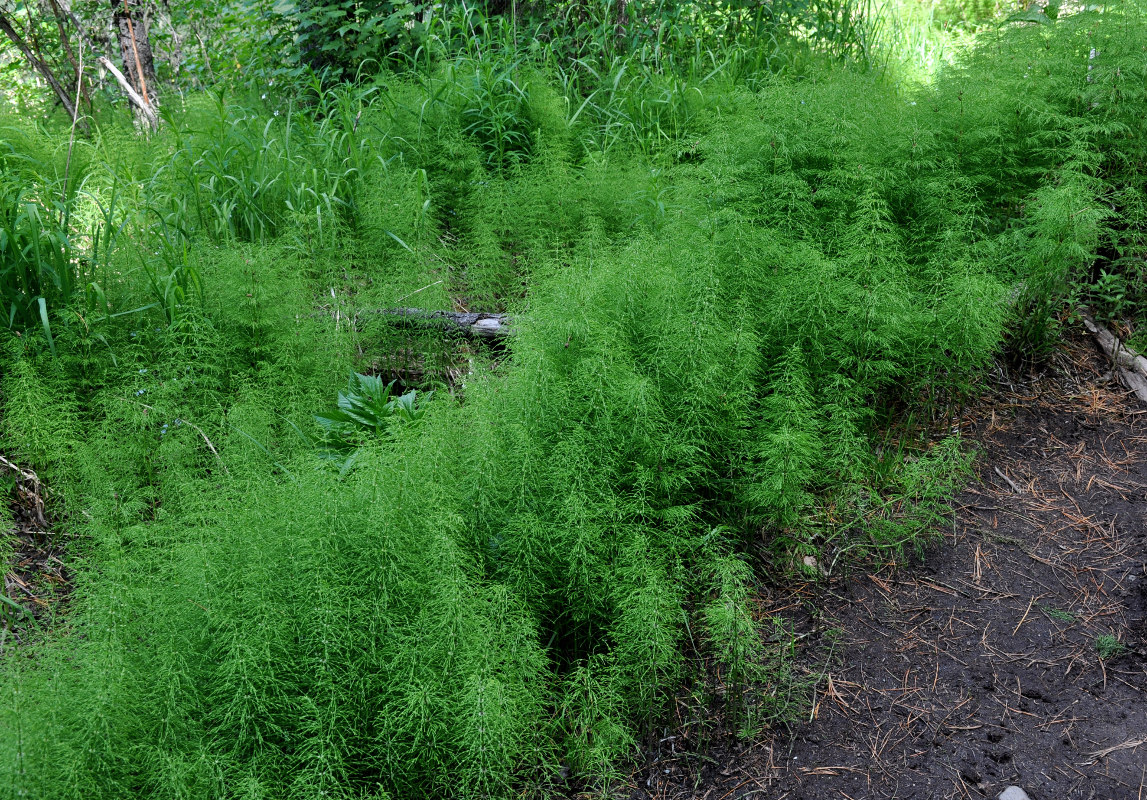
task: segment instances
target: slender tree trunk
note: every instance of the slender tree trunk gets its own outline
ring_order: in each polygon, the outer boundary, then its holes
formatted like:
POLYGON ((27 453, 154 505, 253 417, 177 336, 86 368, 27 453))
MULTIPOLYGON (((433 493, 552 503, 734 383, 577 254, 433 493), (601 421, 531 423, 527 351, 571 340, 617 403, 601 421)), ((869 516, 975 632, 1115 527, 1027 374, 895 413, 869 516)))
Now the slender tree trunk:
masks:
POLYGON ((41 0, 35 7, 56 21, 67 63, 53 67, 42 51, 37 38, 17 29, 9 15, 0 7, 0 32, 11 41, 23 55, 30 67, 44 79, 68 115, 84 133, 90 132, 88 120, 79 114, 77 106, 82 96, 91 107, 91 101, 79 73, 81 66, 67 31, 70 25, 80 42, 95 51, 95 61, 112 74, 131 102, 138 119, 152 129, 157 128, 158 85, 155 77, 154 64, 148 36, 148 21, 141 15, 138 28, 130 13, 134 0, 113 2, 113 11, 120 11, 116 21, 117 27, 127 32, 128 40, 120 39, 121 47, 126 46, 123 60, 134 80, 130 80, 99 52, 107 50, 110 43, 105 35, 87 30, 72 11, 70 0, 41 0), (77 86, 77 96, 73 97, 64 85, 65 80, 77 86), (70 66, 74 74, 70 77, 65 74, 70 66), (126 15, 120 6, 127 9, 126 15))
POLYGON ((61 11, 52 0, 41 0, 40 5, 42 14, 55 20, 60 39, 65 55, 75 74, 79 75, 79 68, 77 59, 72 47, 70 38, 64 26, 64 17, 61 11))
MULTIPOLYGON (((45 11, 55 19, 61 42, 63 46, 69 63, 72 67, 74 75, 74 81, 79 93, 75 100, 76 106, 80 105, 81 96, 89 114, 92 112, 93 106, 91 97, 82 75, 82 58, 78 59, 73 48, 66 26, 69 19, 70 10, 60 4, 67 0, 47 0, 45 11)), ((81 50, 83 43, 83 36, 81 31, 76 31, 81 50)))
POLYGON ((42 76, 58 99, 70 118, 76 118, 76 111, 73 101, 54 73, 50 65, 36 54, 31 44, 22 37, 14 28, 5 14, 0 13, 0 30, 21 52, 33 68, 42 76))
POLYGON ((113 13, 113 22, 119 41, 125 76, 135 91, 152 111, 151 120, 141 107, 136 109, 139 117, 150 125, 159 104, 158 85, 148 31, 148 21, 143 13, 138 0, 110 0, 113 13))

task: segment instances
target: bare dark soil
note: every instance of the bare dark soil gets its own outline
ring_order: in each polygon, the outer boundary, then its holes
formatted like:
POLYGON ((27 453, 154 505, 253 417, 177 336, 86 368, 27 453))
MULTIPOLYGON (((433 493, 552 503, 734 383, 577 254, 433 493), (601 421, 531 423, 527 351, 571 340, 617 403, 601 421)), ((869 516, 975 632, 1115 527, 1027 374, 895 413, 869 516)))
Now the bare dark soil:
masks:
POLYGON ((728 738, 700 743, 691 725, 653 732, 642 763, 622 791, 632 798, 771 799, 884 798, 993 798, 1009 784, 1020 785, 1035 800, 1144 800, 1147 789, 1147 412, 1106 376, 1107 367, 1087 342, 1075 342, 1054 368, 1037 378, 1007 377, 961 420, 964 437, 979 444, 976 475, 956 501, 953 523, 920 564, 879 564, 814 586, 775 588, 764 612, 788 614, 802 634, 804 669, 815 689, 802 721, 745 744, 728 738))

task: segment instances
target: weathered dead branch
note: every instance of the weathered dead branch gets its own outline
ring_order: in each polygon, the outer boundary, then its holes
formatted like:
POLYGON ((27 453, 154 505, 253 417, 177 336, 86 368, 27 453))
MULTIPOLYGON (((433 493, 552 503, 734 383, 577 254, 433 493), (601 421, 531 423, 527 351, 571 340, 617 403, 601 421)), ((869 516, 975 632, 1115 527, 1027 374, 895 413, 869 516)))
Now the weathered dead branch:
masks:
POLYGON ((1147 404, 1147 359, 1129 348, 1112 333, 1096 321, 1087 308, 1080 308, 1080 315, 1086 328, 1093 334, 1101 350, 1111 359, 1114 371, 1118 374, 1122 381, 1143 403, 1147 404))
POLYGON ((414 308, 397 308, 358 313, 375 314, 391 318, 396 325, 428 329, 437 329, 449 334, 489 340, 500 340, 510 335, 511 321, 508 315, 473 312, 428 311, 414 308))

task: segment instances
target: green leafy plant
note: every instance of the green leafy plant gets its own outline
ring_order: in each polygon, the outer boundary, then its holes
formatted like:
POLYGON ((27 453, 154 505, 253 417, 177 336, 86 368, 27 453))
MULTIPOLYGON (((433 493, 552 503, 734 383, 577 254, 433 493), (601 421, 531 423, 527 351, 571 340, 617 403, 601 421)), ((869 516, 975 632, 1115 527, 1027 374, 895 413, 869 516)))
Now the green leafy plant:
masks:
POLYGON ((1128 281, 1123 274, 1101 270, 1099 276, 1089 290, 1096 303, 1098 316, 1105 321, 1122 320, 1129 304, 1128 281))
POLYGON ((388 58, 393 51, 409 52, 419 40, 424 27, 422 23, 423 12, 428 8, 426 4, 388 0, 376 0, 364 3, 350 0, 308 0, 291 6, 292 13, 282 15, 283 35, 294 34, 289 50, 292 58, 297 64, 314 72, 325 74, 328 80, 354 77, 364 63, 378 62, 388 58))
POLYGON ((154 306, 160 308, 169 326, 177 324, 188 306, 202 308, 205 301, 204 286, 198 271, 189 259, 189 248, 185 232, 173 230, 160 219, 160 224, 152 232, 151 239, 159 249, 157 259, 138 251, 139 262, 150 288, 154 306))
POLYGON ((1126 645, 1115 636, 1111 634, 1102 634, 1097 637, 1095 641, 1095 648, 1099 658, 1106 660, 1123 654, 1127 649, 1126 645))
POLYGON ((57 201, 43 201, 25 188, 6 185, 0 187, 0 320, 8 330, 43 325, 46 335, 51 336, 45 305, 54 309, 69 302, 82 282, 72 251, 72 240, 68 228, 67 206, 57 201))
POLYGON ((533 149, 536 124, 532 119, 530 85, 524 78, 520 62, 511 61, 504 56, 493 55, 471 62, 464 62, 458 68, 463 71, 459 85, 459 105, 463 132, 476 140, 486 154, 488 164, 497 169, 527 161, 533 149))
POLYGON ((1049 606, 1039 605, 1040 609, 1050 618, 1056 621, 1070 623, 1076 621, 1076 616, 1068 611, 1049 606))
POLYGON ((1143 354, 1147 349, 1147 332, 1142 332, 1136 331, 1127 341, 1127 346, 1133 350, 1138 354, 1143 354))
POLYGON ((415 389, 398 396, 391 396, 395 381, 385 382, 374 376, 352 373, 346 390, 338 393, 337 408, 314 416, 321 429, 319 451, 322 456, 339 464, 343 475, 355 464, 355 452, 371 437, 377 437, 387 432, 393 420, 410 424, 420 421, 427 413, 426 404, 434 392, 419 394, 415 389))

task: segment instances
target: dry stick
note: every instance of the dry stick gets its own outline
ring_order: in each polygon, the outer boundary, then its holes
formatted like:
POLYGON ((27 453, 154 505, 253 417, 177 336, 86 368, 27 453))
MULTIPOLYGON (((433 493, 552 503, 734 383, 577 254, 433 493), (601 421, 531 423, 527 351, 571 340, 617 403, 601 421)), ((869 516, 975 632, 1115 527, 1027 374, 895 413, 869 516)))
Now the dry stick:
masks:
POLYGON ((0 465, 4 466, 25 479, 31 482, 38 487, 41 483, 34 472, 23 469, 0 454, 0 465))
POLYGON ((1079 763, 1079 766, 1088 766, 1093 765, 1103 758, 1114 752, 1126 749, 1133 749, 1147 743, 1147 738, 1130 739, 1122 743, 1088 754, 1087 760, 1079 763))
POLYGON ((417 294, 424 290, 440 284, 444 282, 444 279, 441 279, 432 283, 422 287, 398 299, 396 302, 401 302, 416 294, 417 294))
POLYGON ((1007 482, 1016 494, 1023 494, 1022 490, 1009 478, 999 468, 994 466, 993 468, 997 475, 1007 482))
POLYGON ((123 75, 106 56, 98 56, 97 61, 114 76, 117 82, 133 104, 138 108, 150 126, 154 130, 158 128, 158 118, 151 107, 131 85, 123 75))
POLYGON ((38 477, 34 472, 22 468, 0 455, 0 466, 4 466, 15 473, 20 477, 32 484, 35 504, 36 521, 46 530, 48 526, 43 509, 44 505, 42 495, 45 488, 38 477))
MULTIPOLYGON (((210 450, 218 460, 225 473, 230 477, 230 473, 218 452, 214 446, 203 431, 197 426, 185 419, 182 419, 183 424, 187 425, 196 431, 201 437, 210 450)), ((125 398, 118 398, 118 399, 135 404, 150 412, 154 410, 154 408, 137 401, 129 400, 125 398)))

